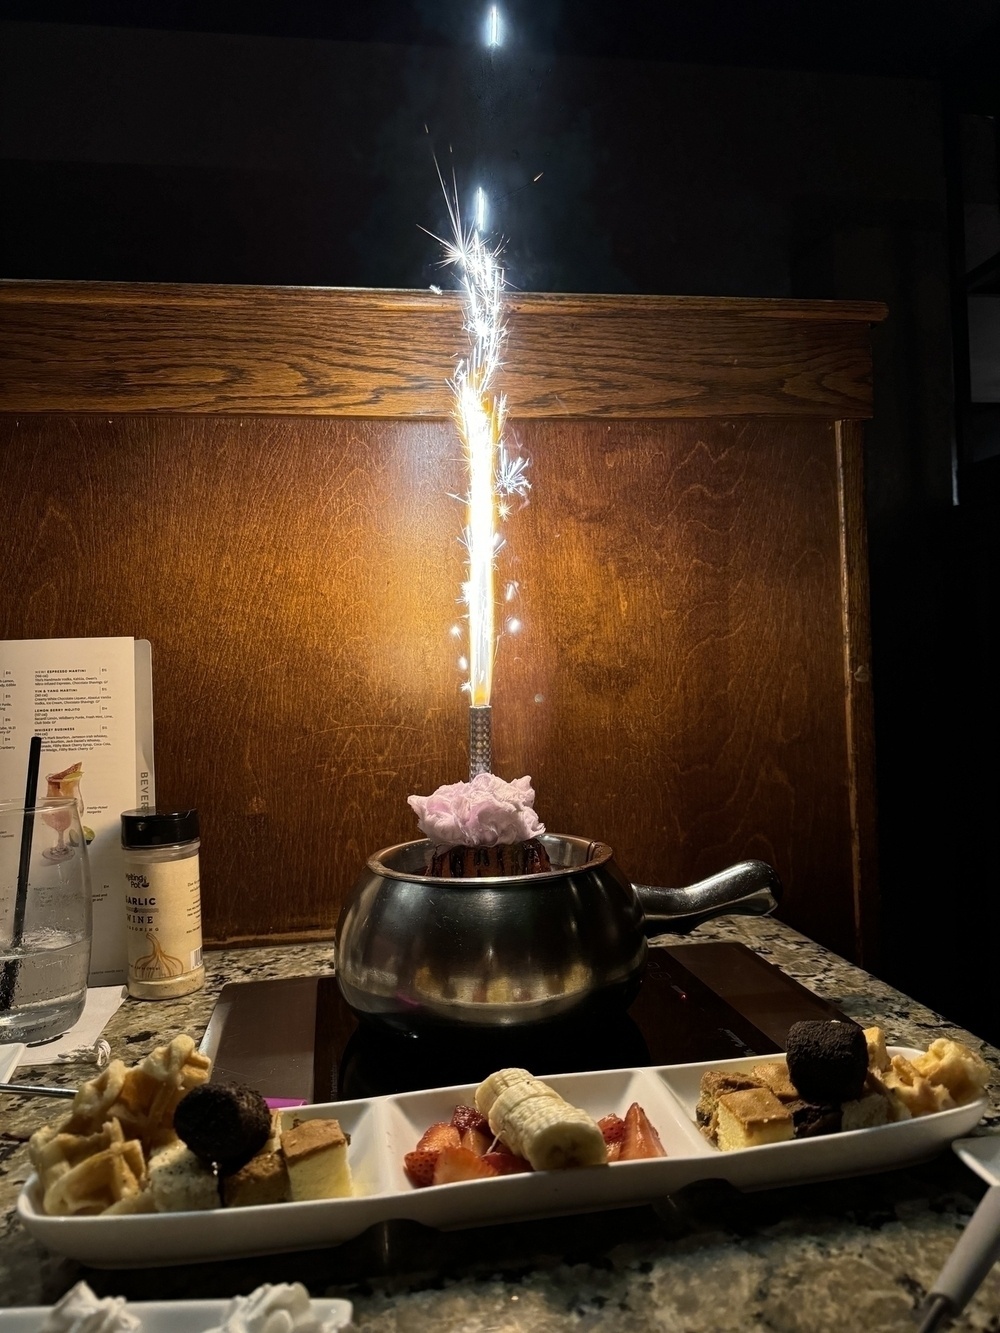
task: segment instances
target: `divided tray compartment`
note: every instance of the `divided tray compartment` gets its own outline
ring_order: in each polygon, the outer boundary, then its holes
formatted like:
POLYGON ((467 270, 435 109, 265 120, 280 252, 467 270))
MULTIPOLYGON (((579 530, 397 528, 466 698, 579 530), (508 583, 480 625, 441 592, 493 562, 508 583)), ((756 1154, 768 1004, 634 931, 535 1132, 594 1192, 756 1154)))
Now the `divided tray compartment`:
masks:
MULTIPOLYGON (((641 1104, 659 1133, 668 1156, 595 1168, 520 1174, 415 1189, 405 1177, 403 1159, 431 1123, 450 1120, 455 1105, 474 1103, 475 1084, 293 1108, 300 1118, 335 1117, 351 1138, 350 1159, 356 1194, 351 1198, 195 1212, 86 1217, 49 1217, 41 1213, 38 1180, 32 1175, 19 1196, 18 1213, 24 1225, 46 1248, 99 1268, 142 1267, 218 1260, 330 1246, 351 1239, 376 1223, 408 1218, 442 1230, 654 1202, 698 1180, 723 1179, 742 1189, 757 1189, 883 1170, 929 1157, 974 1128, 986 1109, 986 1100, 891 1125, 723 1153, 707 1141, 693 1122, 701 1075, 706 1069, 749 1069, 763 1059, 757 1055, 738 1059, 540 1077, 567 1099, 597 1119, 612 1112, 623 1116, 633 1100, 641 1104)), ((914 1049, 891 1047, 892 1052, 914 1057, 914 1049)))

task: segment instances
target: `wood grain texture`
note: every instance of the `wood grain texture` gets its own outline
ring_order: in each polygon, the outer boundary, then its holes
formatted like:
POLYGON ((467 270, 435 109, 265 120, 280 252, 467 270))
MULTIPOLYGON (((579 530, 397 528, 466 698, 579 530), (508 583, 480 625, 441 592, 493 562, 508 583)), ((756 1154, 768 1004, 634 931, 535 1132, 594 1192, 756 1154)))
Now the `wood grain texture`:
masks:
MULTIPOLYGON (((0 416, 8 515, 0 539, 4 571, 0 624, 4 638, 131 634, 152 640, 159 797, 198 805, 203 817, 203 903, 208 940, 329 935, 344 897, 371 851, 416 834, 405 796, 466 775, 466 713, 450 630, 461 576, 460 510, 447 493, 462 488, 457 444, 449 422, 309 416, 42 415, 0 416)), ((858 523, 857 438, 824 420, 713 418, 701 420, 518 421, 514 427, 533 462, 533 502, 510 519, 500 578, 519 586, 511 607, 525 629, 501 642, 495 694, 495 768, 508 775, 533 774, 541 816, 552 830, 605 838, 635 881, 682 883, 749 855, 772 861, 789 889, 783 918, 845 956, 854 954, 860 906, 856 827, 869 827, 857 709, 845 708, 845 622, 850 624, 852 664, 862 656, 863 549, 842 530, 858 523), (847 471, 851 501, 839 500, 847 471)))
POLYGON ((836 427, 839 480, 843 630, 845 693, 851 815, 855 934, 853 957, 869 970, 877 970, 880 955, 877 856, 877 809, 875 775, 874 715, 866 527, 864 505, 864 437, 860 422, 839 422, 836 427))
MULTIPOLYGON (((445 418, 452 409, 444 381, 464 347, 459 302, 454 293, 134 284, 0 282, 0 412, 162 412, 312 414, 354 417, 445 418)), ((593 417, 632 419, 750 415, 788 415, 834 419, 866 418, 872 413, 867 325, 886 314, 881 304, 644 296, 524 294, 509 301, 510 333, 504 387, 512 413, 520 418, 593 417)))

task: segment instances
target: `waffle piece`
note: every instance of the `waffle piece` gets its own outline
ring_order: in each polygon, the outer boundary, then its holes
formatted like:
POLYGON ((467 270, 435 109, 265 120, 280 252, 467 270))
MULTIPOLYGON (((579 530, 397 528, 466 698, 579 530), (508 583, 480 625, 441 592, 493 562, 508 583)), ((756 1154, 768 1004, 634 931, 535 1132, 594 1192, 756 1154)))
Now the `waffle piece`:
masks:
POLYGON ((137 1127, 137 1136, 150 1146, 174 1140, 173 1113, 182 1098, 191 1090, 207 1081, 211 1068, 211 1059, 196 1050, 194 1040, 185 1033, 154 1050, 135 1067, 127 1072, 118 1101, 111 1111, 122 1120, 127 1132, 130 1123, 137 1127))
POLYGON ((146 1173, 144 1156, 140 1144, 126 1140, 118 1121, 109 1121, 95 1134, 78 1135, 48 1125, 36 1131, 29 1141, 29 1158, 38 1176, 43 1195, 43 1211, 52 1215, 66 1215, 78 1212, 100 1212, 141 1189, 146 1173), (82 1169, 98 1158, 103 1159, 92 1172, 82 1169), (121 1167, 113 1165, 113 1158, 122 1158, 121 1167))
POLYGON ((157 1212, 171 1212, 212 1209, 220 1206, 217 1178, 213 1170, 206 1166, 181 1140, 176 1140, 155 1151, 150 1157, 148 1171, 148 1188, 157 1212))
POLYGON ((890 1065, 890 1058, 887 1050, 884 1031, 877 1026, 863 1029, 868 1054, 869 1069, 882 1072, 888 1069, 890 1065))
POLYGON ((787 1066, 792 1082, 804 1100, 822 1105, 836 1104, 860 1098, 868 1071, 868 1048, 863 1031, 854 1022, 831 1021, 799 1021, 790 1027, 787 1040, 787 1066))
POLYGON ((93 1134, 77 1135, 51 1125, 43 1126, 31 1135, 28 1147, 29 1159, 38 1177, 43 1193, 62 1176, 85 1159, 123 1139, 120 1127, 115 1123, 109 1122, 93 1134))
POLYGON ((696 1122, 703 1131, 714 1137, 713 1120, 719 1097, 727 1093, 762 1087, 761 1082, 752 1074, 741 1071, 717 1070, 708 1070, 702 1076, 700 1084, 700 1096, 696 1108, 696 1122))
POLYGON ((107 1067, 92 1079, 81 1084, 74 1098, 69 1117, 61 1128, 72 1134, 85 1135, 97 1133, 110 1117, 111 1107, 118 1101, 128 1070, 122 1060, 112 1060, 107 1067))
POLYGON ((101 1214, 141 1194, 146 1178, 146 1165, 141 1145, 135 1139, 126 1139, 118 1123, 110 1120, 98 1135, 80 1136, 57 1133, 35 1147, 32 1159, 43 1185, 43 1212, 52 1216, 91 1215, 101 1214))
POLYGON ((801 1100, 799 1092, 791 1081, 786 1061, 773 1061, 755 1065, 751 1071, 751 1075, 771 1090, 780 1101, 787 1104, 801 1100))
MULTIPOLYGON (((913 1063, 901 1055, 891 1057, 890 1069, 877 1075, 891 1102, 901 1107, 914 1117, 950 1108, 956 1104, 948 1089, 942 1085, 936 1085, 923 1075, 913 1063)), ((900 1115, 895 1118, 907 1118, 900 1115)))
POLYGON ((715 1114, 716 1142, 722 1151, 731 1151, 789 1140, 793 1137, 793 1119, 791 1113, 768 1088, 757 1087, 725 1094, 719 1097, 715 1114))
POLYGON ((155 1201, 148 1188, 143 1188, 140 1192, 124 1196, 105 1210, 102 1216, 148 1213, 157 1211, 155 1201))
POLYGON ((939 1038, 932 1042, 926 1053, 912 1060, 913 1067, 933 1085, 947 1090, 956 1105, 963 1105, 975 1100, 983 1095, 989 1078, 989 1069, 981 1057, 964 1044, 945 1038, 939 1038))
POLYGON ((69 1118, 62 1127, 73 1134, 95 1133, 106 1120, 113 1119, 120 1123, 126 1138, 139 1138, 147 1149, 172 1141, 175 1137, 172 1124, 174 1109, 187 1092, 206 1081, 211 1069, 211 1060, 197 1051, 192 1037, 182 1034, 154 1050, 133 1068, 127 1068, 121 1060, 112 1061, 106 1069, 78 1089, 69 1118))

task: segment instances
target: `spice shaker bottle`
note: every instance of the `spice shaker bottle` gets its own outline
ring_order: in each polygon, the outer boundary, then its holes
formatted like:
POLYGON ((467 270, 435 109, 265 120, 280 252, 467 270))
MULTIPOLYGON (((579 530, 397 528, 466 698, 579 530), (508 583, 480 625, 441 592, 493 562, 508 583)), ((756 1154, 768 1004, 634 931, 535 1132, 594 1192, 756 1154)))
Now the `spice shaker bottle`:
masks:
POLYGON ((199 823, 197 810, 163 811, 141 808, 121 813, 121 835, 124 857, 126 920, 128 947, 128 991, 133 997, 148 999, 174 998, 199 989, 205 980, 202 952, 199 856, 199 823))

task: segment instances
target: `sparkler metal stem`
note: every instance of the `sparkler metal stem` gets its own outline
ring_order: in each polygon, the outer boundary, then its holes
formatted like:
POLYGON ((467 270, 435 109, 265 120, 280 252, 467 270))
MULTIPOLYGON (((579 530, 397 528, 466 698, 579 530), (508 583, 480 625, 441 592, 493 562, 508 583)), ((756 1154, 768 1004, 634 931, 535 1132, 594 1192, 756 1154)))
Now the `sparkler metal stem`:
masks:
POLYGON ((488 705, 470 705, 469 714, 469 773, 470 781, 480 772, 492 772, 492 707, 488 705))

